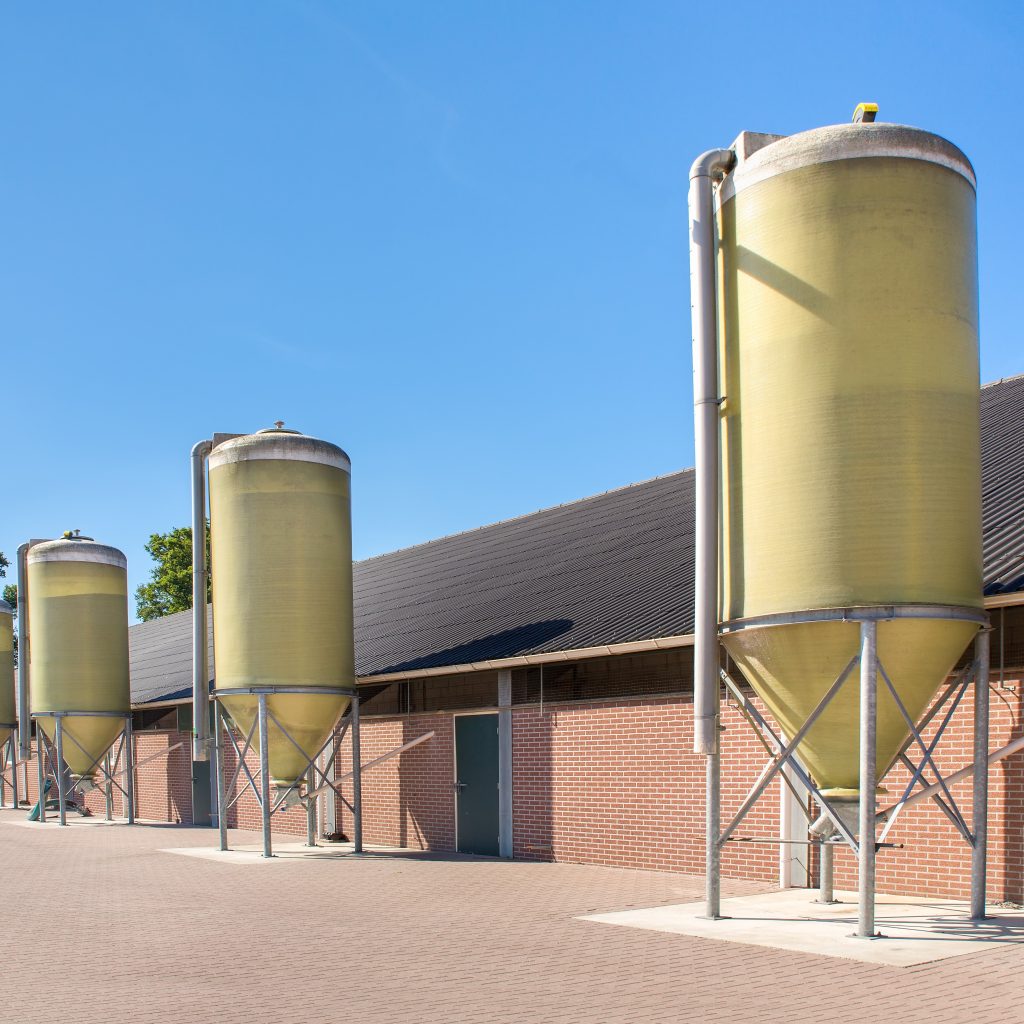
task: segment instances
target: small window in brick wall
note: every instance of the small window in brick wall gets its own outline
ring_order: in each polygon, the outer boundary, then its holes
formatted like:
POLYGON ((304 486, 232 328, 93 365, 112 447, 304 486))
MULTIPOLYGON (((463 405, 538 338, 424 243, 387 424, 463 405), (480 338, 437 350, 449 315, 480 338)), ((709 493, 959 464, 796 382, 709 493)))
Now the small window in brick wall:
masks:
POLYGON ((578 662, 556 662, 512 671, 512 705, 573 702, 667 695, 692 692, 692 648, 678 648, 664 651, 582 660, 578 662))
POLYGON ((360 688, 361 698, 360 713, 364 715, 398 715, 496 707, 498 698, 498 673, 493 671, 414 679, 378 687, 364 686, 360 688))
POLYGON ((135 709, 132 716, 132 727, 134 732, 149 731, 161 731, 176 730, 178 726, 178 715, 176 706, 169 707, 135 709))
MULTIPOLYGON (((989 609, 988 613, 992 629, 990 644, 990 679, 994 684, 1002 681, 1020 679, 1024 665, 1024 606, 989 609)), ((973 658, 974 650, 973 644, 965 650, 957 664, 958 669, 965 667, 973 658)))

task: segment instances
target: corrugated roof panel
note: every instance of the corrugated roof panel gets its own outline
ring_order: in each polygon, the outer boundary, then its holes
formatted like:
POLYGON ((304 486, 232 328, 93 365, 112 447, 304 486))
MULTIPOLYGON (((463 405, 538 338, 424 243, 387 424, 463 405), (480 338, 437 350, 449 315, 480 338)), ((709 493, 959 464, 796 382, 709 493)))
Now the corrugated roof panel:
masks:
MULTIPOLYGON (((357 673, 363 676, 635 641, 691 633, 693 625, 693 473, 686 470, 614 491, 359 562, 354 567, 357 673)), ((1024 379, 1024 375, 986 385, 981 392, 986 595, 1024 590, 1024 379)), ((135 703, 172 698, 190 692, 190 615, 183 613, 131 627, 132 690, 135 703)))

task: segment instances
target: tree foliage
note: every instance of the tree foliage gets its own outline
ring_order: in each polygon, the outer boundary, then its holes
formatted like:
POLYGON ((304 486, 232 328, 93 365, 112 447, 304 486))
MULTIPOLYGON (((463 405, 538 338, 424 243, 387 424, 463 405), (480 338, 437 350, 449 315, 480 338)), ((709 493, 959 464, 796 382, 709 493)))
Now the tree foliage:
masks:
MULTIPOLYGON (((9 604, 16 610, 17 606, 17 584, 13 583, 5 584, 2 591, 2 599, 9 604)), ((3 552, 0 552, 0 578, 6 577, 10 562, 5 556, 3 552)))
MULTIPOLYGON (((152 534, 144 548, 149 553, 156 563, 151 572, 150 582, 139 586, 135 593, 138 617, 144 622, 192 608, 192 532, 190 527, 179 527, 165 534, 152 534)), ((209 557, 210 532, 207 523, 206 534, 207 558, 209 557)), ((210 579, 207 583, 207 601, 210 601, 210 579)))

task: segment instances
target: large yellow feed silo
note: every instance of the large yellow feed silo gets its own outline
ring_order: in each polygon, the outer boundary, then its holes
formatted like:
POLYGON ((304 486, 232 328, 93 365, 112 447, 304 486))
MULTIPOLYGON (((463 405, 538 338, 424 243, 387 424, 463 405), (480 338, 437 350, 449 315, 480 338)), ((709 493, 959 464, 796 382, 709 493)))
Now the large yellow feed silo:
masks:
MULTIPOLYGON (((894 607, 878 626, 878 656, 911 716, 917 720, 978 629, 982 607, 977 282, 974 172, 965 156, 948 141, 915 128, 879 123, 832 126, 774 141, 741 160, 717 192, 720 233, 721 540, 720 619, 728 652, 787 734, 792 737, 859 649, 859 623, 843 617, 842 609, 894 607)), ((858 684, 856 671, 802 742, 799 753, 826 796, 851 802, 858 796, 858 684)), ((878 685, 877 772, 884 776, 910 731, 881 678, 878 685)))
POLYGON ((0 749, 8 740, 17 726, 17 717, 15 695, 13 644, 13 608, 8 604, 0 599, 0 749))
POLYGON ((28 613, 31 631, 31 710, 49 740, 55 740, 55 712, 63 713, 63 756, 73 776, 89 778, 123 727, 130 710, 126 558, 121 551, 86 538, 65 533, 64 538, 32 545, 27 556, 28 590, 28 613), (103 714, 78 714, 74 712, 98 712, 103 714))
POLYGON ((211 556, 215 643, 215 686, 224 707, 244 735, 250 732, 258 714, 258 697, 246 690, 271 687, 278 690, 267 697, 268 710, 289 735, 270 722, 268 744, 271 781, 280 788, 296 785, 348 706, 350 697, 336 692, 316 693, 309 690, 353 688, 354 672, 349 458, 337 445, 279 428, 231 439, 215 447, 209 457, 211 556))

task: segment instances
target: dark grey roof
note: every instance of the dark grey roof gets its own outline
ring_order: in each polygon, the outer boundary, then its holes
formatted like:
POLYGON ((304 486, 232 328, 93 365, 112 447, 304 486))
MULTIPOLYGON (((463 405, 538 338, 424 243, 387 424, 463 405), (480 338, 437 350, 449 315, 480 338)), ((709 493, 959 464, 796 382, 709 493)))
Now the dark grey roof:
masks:
MULTIPOLYGON (((585 499, 362 561, 355 564, 357 673, 362 677, 687 634, 693 626, 693 473, 686 470, 585 499)), ((986 595, 1024 589, 1024 376, 989 384, 981 390, 986 595)), ((131 627, 133 701, 174 700, 190 693, 190 616, 187 612, 131 627)))
POLYGON ((983 386, 981 394, 981 423, 983 483, 984 584, 986 596, 1024 590, 1024 374, 983 386))
MULTIPOLYGON (((131 696, 133 704, 191 698, 192 649, 191 612, 182 612, 132 626, 129 630, 129 650, 131 681, 131 696)), ((212 665, 212 611, 208 609, 208 628, 210 659, 212 665)))

